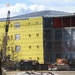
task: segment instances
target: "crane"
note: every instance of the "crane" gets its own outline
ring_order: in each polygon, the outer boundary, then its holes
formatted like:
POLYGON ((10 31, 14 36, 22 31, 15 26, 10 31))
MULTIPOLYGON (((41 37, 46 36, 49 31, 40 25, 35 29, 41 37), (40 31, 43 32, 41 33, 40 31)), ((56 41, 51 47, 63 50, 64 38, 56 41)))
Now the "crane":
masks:
POLYGON ((8 11, 6 22, 5 31, 5 33, 2 44, 2 60, 5 61, 6 59, 6 49, 8 38, 8 33, 10 21, 10 11, 8 11))
POLYGON ((8 33, 10 21, 10 11, 8 11, 7 15, 5 28, 5 32, 2 43, 1 53, 0 54, 1 54, 0 63, 0 72, 1 74, 0 75, 2 75, 2 71, 1 67, 3 67, 5 65, 2 63, 6 62, 7 58, 6 57, 6 50, 8 38, 8 33))

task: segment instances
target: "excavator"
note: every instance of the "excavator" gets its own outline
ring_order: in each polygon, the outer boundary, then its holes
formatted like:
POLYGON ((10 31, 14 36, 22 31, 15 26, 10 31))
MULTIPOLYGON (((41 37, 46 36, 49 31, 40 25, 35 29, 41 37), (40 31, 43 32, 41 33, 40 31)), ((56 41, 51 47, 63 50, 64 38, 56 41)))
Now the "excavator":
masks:
POLYGON ((2 67, 5 67, 5 62, 7 61, 6 50, 8 39, 8 34, 10 21, 10 11, 8 11, 6 21, 5 29, 5 33, 3 38, 1 50, 0 55, 1 56, 0 61, 0 75, 2 75, 2 67))

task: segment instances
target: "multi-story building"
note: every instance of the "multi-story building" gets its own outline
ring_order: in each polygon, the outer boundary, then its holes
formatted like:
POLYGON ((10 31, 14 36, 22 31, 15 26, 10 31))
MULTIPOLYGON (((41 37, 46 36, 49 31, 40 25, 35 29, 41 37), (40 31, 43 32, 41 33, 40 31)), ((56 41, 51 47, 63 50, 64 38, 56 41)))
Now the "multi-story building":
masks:
MULTIPOLYGON (((40 11, 42 12, 37 12, 29 14, 13 17, 12 16, 11 21, 9 26, 8 39, 8 43, 6 51, 6 54, 10 56, 10 60, 19 60, 17 61, 24 60, 36 60, 40 63, 54 62, 59 58, 75 59, 75 53, 74 40, 75 34, 74 36, 75 27, 74 29, 75 22, 75 18, 74 14, 67 13, 55 11, 40 11)), ((4 35, 5 24, 6 25, 5 19, 0 19, 0 47, 2 44, 2 42, 4 35)))

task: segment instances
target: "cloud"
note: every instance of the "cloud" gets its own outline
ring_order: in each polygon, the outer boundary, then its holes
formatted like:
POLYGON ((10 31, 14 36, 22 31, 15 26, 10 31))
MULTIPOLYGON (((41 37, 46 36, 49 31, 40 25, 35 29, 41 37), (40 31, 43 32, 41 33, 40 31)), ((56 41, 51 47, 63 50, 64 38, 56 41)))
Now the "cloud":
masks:
POLYGON ((36 4, 40 4, 49 5, 50 6, 55 5, 60 6, 58 5, 62 6, 65 5, 66 6, 70 6, 68 5, 73 6, 74 5, 75 7, 75 0, 36 0, 38 1, 34 0, 26 0, 28 1, 36 4))
POLYGON ((35 4, 31 5, 27 8, 31 11, 39 11, 47 9, 46 8, 46 6, 42 5, 38 5, 35 4))
MULTIPOLYGON (((21 3, 17 3, 14 5, 9 6, 11 7, 7 7, 3 4, 0 4, 0 18, 4 18, 7 17, 7 11, 10 10, 11 14, 9 15, 14 16, 15 16, 24 14, 33 12, 37 11, 48 10, 55 10, 60 11, 71 12, 75 12, 75 7, 73 6, 60 6, 54 5, 56 6, 52 5, 45 5, 38 3, 40 4, 25 5, 27 4, 21 3)), ((66 0, 67 3, 69 0, 66 0)), ((45 1, 49 1, 51 0, 47 0, 45 1)), ((31 0, 31 1, 32 1, 33 0, 31 0)), ((38 1, 39 0, 37 0, 37 1, 38 1)), ((42 0, 43 1, 45 0, 42 0)), ((58 1, 59 0, 57 0, 57 1, 58 1)), ((40 0, 40 1, 41 1, 41 0, 40 0)))
POLYGON ((27 10, 27 6, 28 5, 24 4, 17 3, 13 6, 8 7, 1 5, 0 10, 0 17, 6 17, 8 9, 9 11, 10 9, 11 15, 12 16, 18 15, 22 13, 22 10, 25 10, 23 11, 27 10))
POLYGON ((32 12, 37 11, 45 10, 46 8, 46 6, 42 5, 37 5, 35 4, 27 6, 28 5, 21 3, 23 4, 19 3, 17 3, 13 6, 7 7, 3 4, 4 5, 0 5, 1 6, 0 9, 0 18, 4 17, 2 18, 6 17, 8 9, 9 11, 10 9, 11 15, 12 16, 14 16, 23 14, 32 12))

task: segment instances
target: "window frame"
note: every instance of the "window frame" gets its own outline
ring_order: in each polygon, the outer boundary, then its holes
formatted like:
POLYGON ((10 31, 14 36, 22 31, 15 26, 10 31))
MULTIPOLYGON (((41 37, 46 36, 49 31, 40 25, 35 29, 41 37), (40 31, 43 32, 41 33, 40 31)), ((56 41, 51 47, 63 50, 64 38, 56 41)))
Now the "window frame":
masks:
POLYGON ((19 22, 15 22, 14 25, 14 26, 16 29, 20 28, 20 23, 19 22))
POLYGON ((22 49, 21 48, 18 44, 16 47, 15 45, 15 51, 18 52, 22 49), (19 49, 18 50, 18 48, 19 48, 19 49))
POLYGON ((15 40, 20 40, 20 34, 15 34, 15 40))

